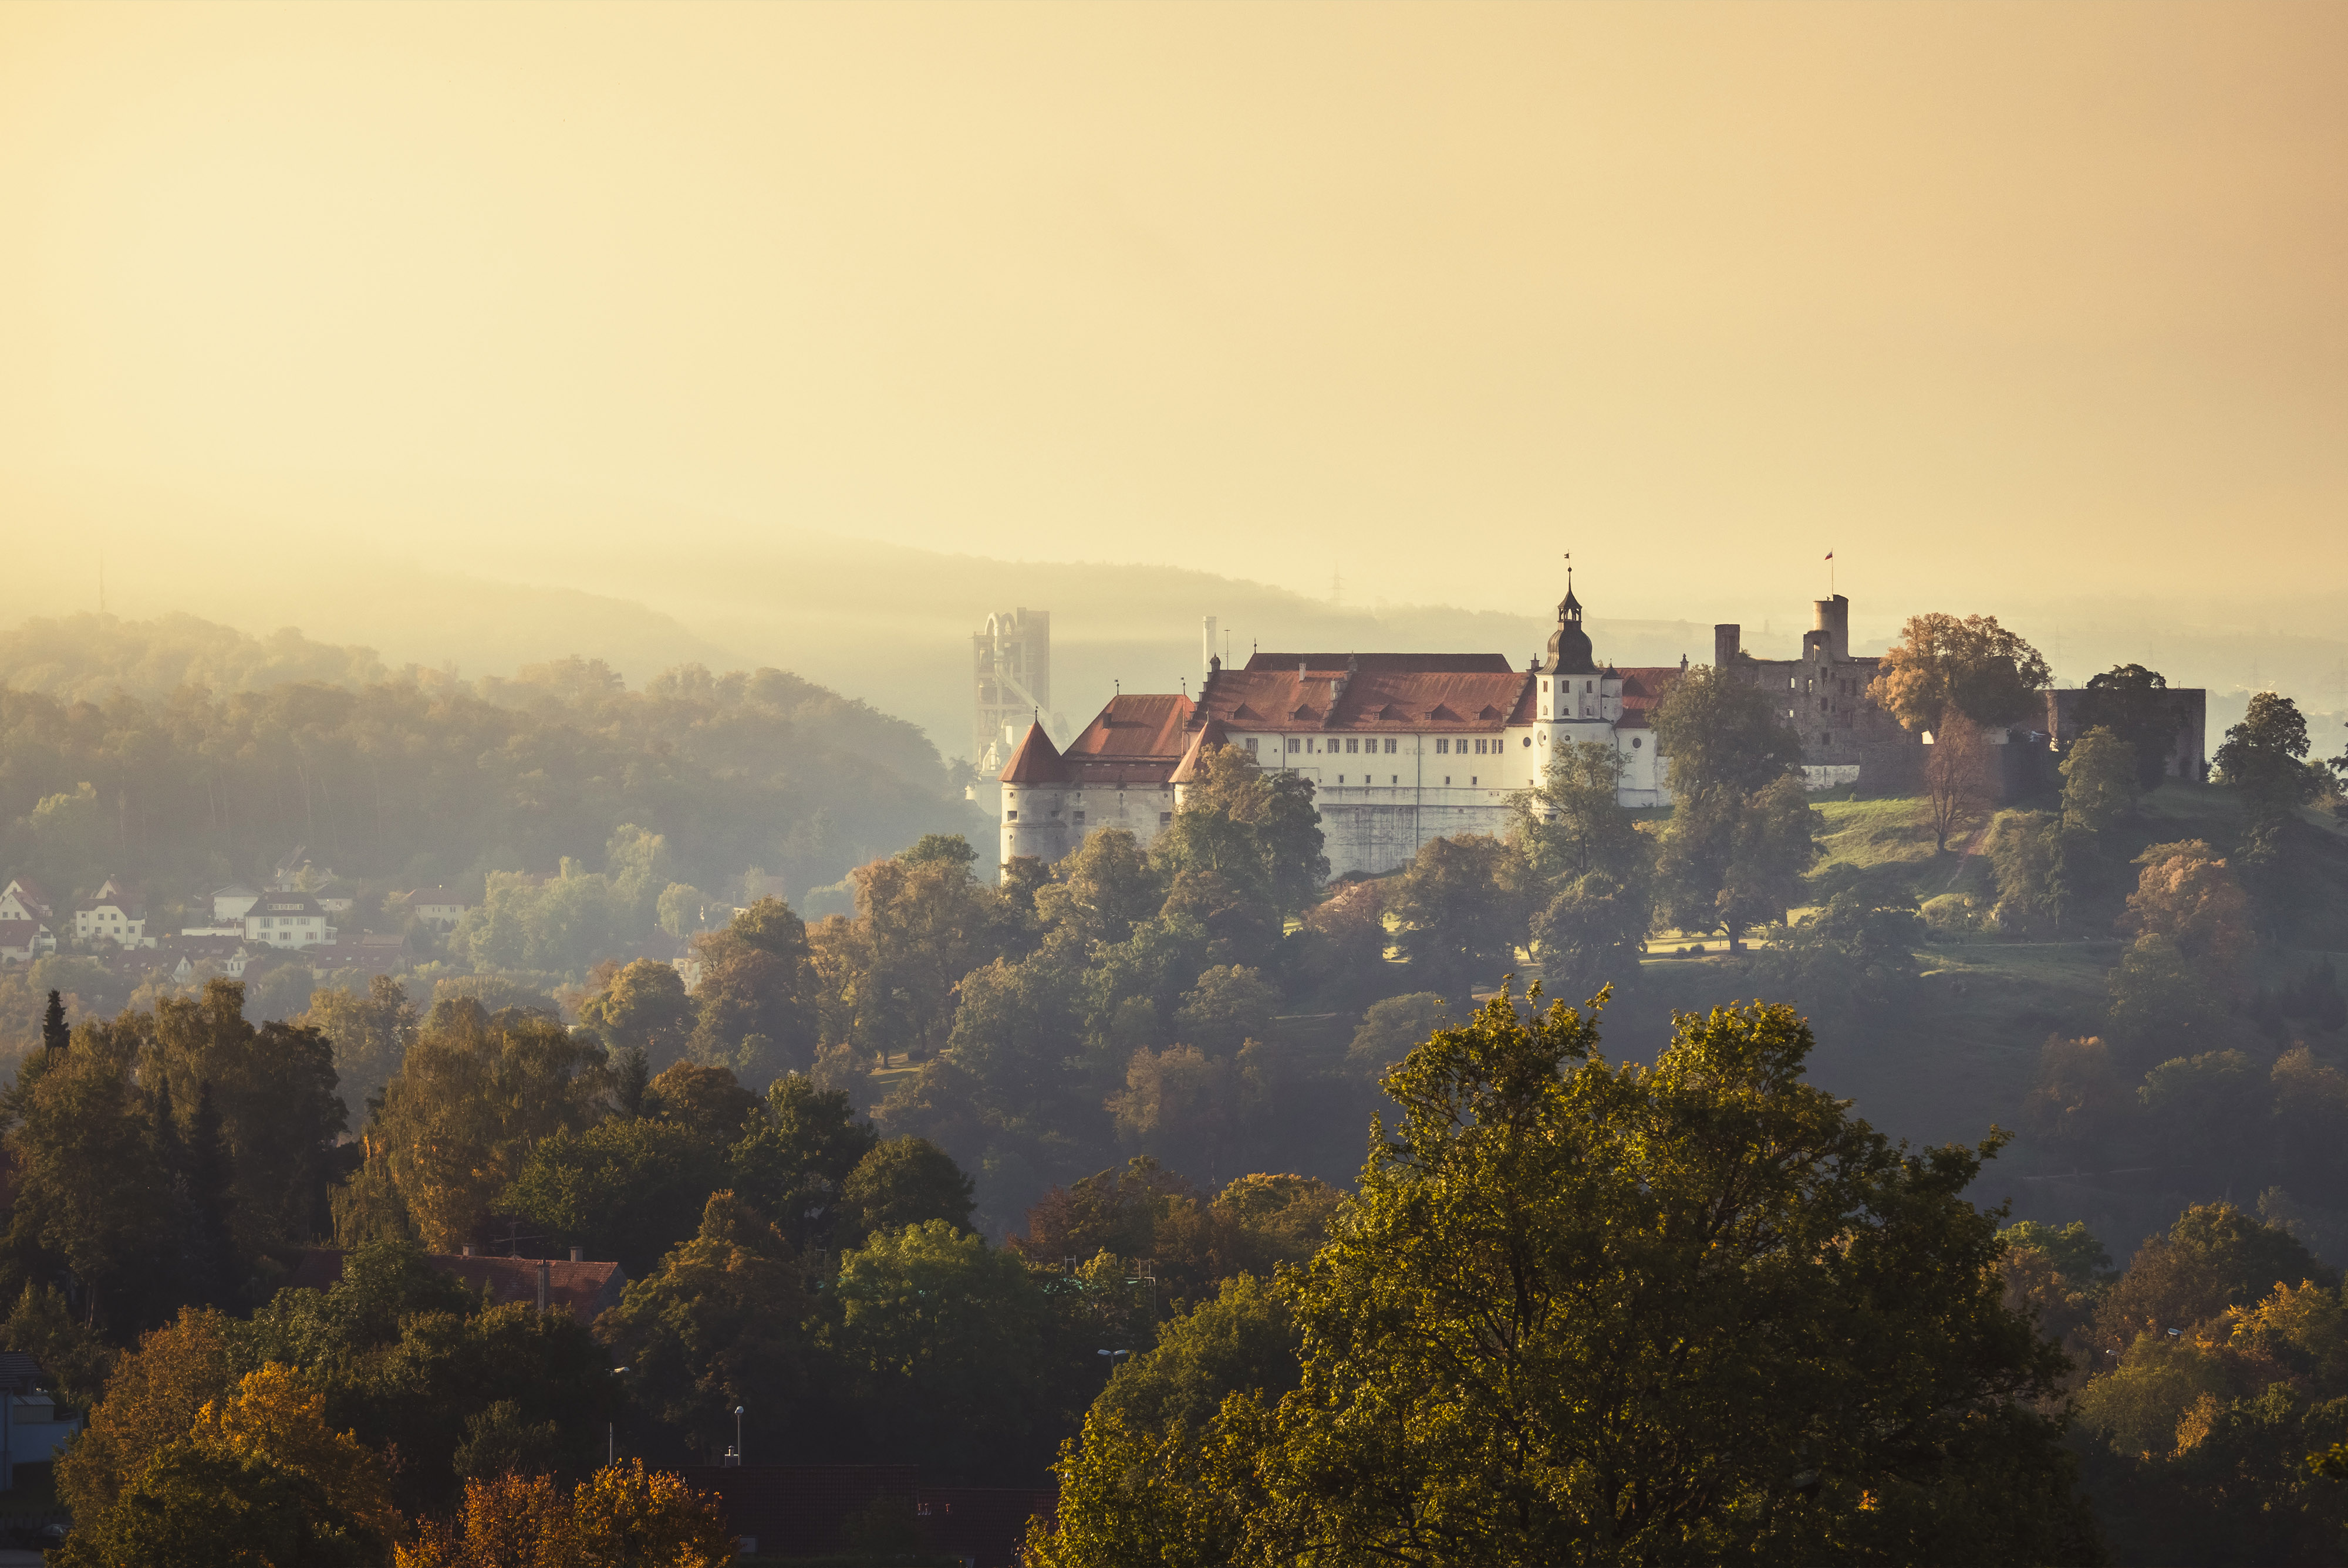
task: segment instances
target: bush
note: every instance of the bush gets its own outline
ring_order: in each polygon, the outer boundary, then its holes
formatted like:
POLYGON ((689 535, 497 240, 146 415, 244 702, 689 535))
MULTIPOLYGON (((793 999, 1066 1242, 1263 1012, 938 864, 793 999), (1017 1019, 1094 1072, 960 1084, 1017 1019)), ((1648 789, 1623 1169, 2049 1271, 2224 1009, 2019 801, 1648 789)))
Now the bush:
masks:
POLYGON ((1979 928, 1980 917, 1974 902, 1963 894, 1946 893, 1926 901, 1919 911, 1927 927, 1937 936, 1951 937, 1962 936, 1979 928))

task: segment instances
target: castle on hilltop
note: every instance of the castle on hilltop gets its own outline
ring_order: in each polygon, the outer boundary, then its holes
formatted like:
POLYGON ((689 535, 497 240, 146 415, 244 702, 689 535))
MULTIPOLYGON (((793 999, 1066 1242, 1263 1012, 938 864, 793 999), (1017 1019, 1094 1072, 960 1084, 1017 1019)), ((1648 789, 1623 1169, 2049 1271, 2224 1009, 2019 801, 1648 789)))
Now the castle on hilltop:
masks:
MULTIPOLYGON (((1179 810, 1183 789, 1207 749, 1236 744, 1267 768, 1298 772, 1313 781, 1333 874, 1385 872, 1407 863, 1428 838, 1505 830, 1509 795, 1537 783, 1558 747, 1582 741, 1610 744, 1622 761, 1619 798, 1626 807, 1668 804, 1667 773, 1648 715, 1688 665, 1622 668, 1597 661, 1570 579, 1544 654, 1519 671, 1501 653, 1254 653, 1241 669, 1226 668, 1209 641, 1206 680, 1198 694, 1117 694, 1062 753, 1039 723, 1031 723, 1002 772, 1002 856, 1058 859, 1097 827, 1125 827, 1146 845, 1179 810)), ((1742 652, 1736 625, 1716 627, 1715 661, 1773 692, 1784 679, 1786 720, 1802 732, 1807 781, 1821 789, 1883 773, 1917 744, 1864 696, 1877 661, 1849 656, 1847 599, 1821 600, 1800 661, 1759 661, 1742 652)))

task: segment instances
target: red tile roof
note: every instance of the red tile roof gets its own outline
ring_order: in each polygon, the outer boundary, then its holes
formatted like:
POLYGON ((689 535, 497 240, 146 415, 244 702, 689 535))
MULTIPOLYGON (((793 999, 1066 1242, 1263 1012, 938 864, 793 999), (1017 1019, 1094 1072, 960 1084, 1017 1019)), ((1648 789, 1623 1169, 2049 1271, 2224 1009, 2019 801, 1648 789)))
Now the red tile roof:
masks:
POLYGON ((1189 697, 1179 694, 1124 694, 1115 697, 1069 746, 1062 758, 1071 782, 1091 786, 1138 784, 1153 786, 1166 784, 1191 743, 1188 730, 1197 710, 1189 697))
POLYGON ((1531 673, 1514 670, 1502 655, 1373 654, 1334 659, 1323 655, 1258 655, 1243 669, 1212 672, 1200 693, 1200 707, 1210 717, 1230 725, 1280 730, 1317 729, 1361 732, 1440 729, 1487 732, 1507 724, 1533 685, 1531 673))
POLYGON ((1684 671, 1678 666, 1625 668, 1618 671, 1623 681, 1622 712, 1618 727, 1646 728, 1649 724, 1653 710, 1684 671))
POLYGON ((1507 656, 1497 654, 1424 653, 1258 653, 1251 656, 1242 672, 1282 670, 1296 671, 1300 665, 1323 678, 1344 672, 1350 665, 1358 671, 1388 670, 1414 672, 1465 673, 1514 673, 1507 656))
POLYGON ((1025 784, 1066 783, 1068 775, 1060 754, 1039 723, 1031 723, 1030 728, 1015 748, 1000 778, 1003 783, 1025 784))

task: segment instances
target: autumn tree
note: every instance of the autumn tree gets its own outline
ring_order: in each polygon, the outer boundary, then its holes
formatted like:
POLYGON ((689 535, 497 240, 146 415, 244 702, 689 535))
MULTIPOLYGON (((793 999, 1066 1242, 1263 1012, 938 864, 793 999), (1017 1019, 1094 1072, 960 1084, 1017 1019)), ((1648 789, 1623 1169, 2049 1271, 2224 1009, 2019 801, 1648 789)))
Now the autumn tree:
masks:
POLYGON ((450 1520, 425 1522, 416 1542, 397 1547, 396 1568, 488 1568, 488 1564, 528 1564, 530 1568, 632 1568, 656 1563, 664 1568, 721 1568, 737 1555, 719 1499, 696 1492, 677 1475, 647 1470, 640 1459, 603 1469, 566 1492, 551 1476, 506 1473, 468 1481, 460 1510, 450 1520))
POLYGON ((393 1505, 382 1458, 326 1422, 324 1396, 289 1368, 270 1365, 245 1376, 230 1396, 205 1404, 188 1430, 161 1447, 126 1483, 111 1505, 91 1517, 79 1518, 57 1559, 70 1568, 146 1568, 158 1563, 242 1562, 358 1568, 386 1563, 406 1523, 393 1505))
POLYGON ((2249 900, 2225 859, 2217 856, 2206 840, 2187 840, 2147 846, 2135 860, 2141 869, 2137 889, 2131 893, 2117 926, 2126 933, 2166 937, 2199 978, 2227 998, 2241 995, 2252 942, 2249 900))
POLYGON ((2029 716, 2038 693, 2052 682, 2052 672, 2043 656, 2021 637, 2001 627, 1994 617, 1931 613, 1910 618, 1898 640, 1879 661, 1879 672, 1868 688, 1868 697, 1911 732, 1937 731, 1953 712, 1985 728, 2013 724, 2029 716))
POLYGON ((121 1357, 107 1378, 103 1397, 88 1409, 84 1433, 57 1463, 57 1484, 59 1496, 77 1518, 95 1519, 111 1508, 124 1490, 160 1450, 187 1435, 202 1409, 235 1388, 239 1374, 234 1323, 213 1308, 189 1308, 169 1323, 142 1335, 136 1348, 121 1357))
POLYGON ((574 1037, 548 1017, 509 1011, 489 1015, 470 1000, 437 1002, 362 1135, 366 1162, 335 1195, 335 1232, 345 1246, 376 1235, 417 1235, 429 1250, 451 1253, 471 1239, 505 1190, 520 1173, 534 1144, 564 1130, 581 1131, 601 1120, 608 1074, 602 1048, 574 1037))

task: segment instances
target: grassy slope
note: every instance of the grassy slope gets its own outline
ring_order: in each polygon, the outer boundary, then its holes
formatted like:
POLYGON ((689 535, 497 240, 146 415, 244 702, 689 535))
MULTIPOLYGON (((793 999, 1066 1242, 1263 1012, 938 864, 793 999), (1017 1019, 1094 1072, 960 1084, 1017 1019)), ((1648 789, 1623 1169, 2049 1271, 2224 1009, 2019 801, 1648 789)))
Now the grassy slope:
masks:
MULTIPOLYGON (((2124 940, 2100 921, 2065 940, 1975 939, 1938 941, 1921 954, 1925 974, 1912 1014, 1864 1030, 1825 1028, 1810 1076, 1818 1084, 1852 1099, 1859 1112, 1890 1134, 1923 1143, 1979 1140, 1993 1123, 2014 1127, 2046 1038, 2093 1034, 2103 1029, 2108 973, 2124 951, 2124 940)), ((1808 876, 1815 906, 1848 887, 1883 903, 1960 891, 1985 907, 1996 898, 1987 856, 1961 853, 1970 832, 1937 854, 1921 799, 1822 799, 1824 857, 1808 876)), ((1747 983, 1716 950, 1703 958, 1651 957, 1609 1010, 1607 1031, 1612 1052, 1646 1059, 1667 1032, 1671 1009, 1701 1009, 1739 998, 1747 983)), ((2128 1182, 2051 1184, 2042 1161, 2026 1144, 2009 1148, 1984 1181, 1986 1200, 2013 1195, 2019 1213, 2085 1214, 2132 1245, 2140 1214, 2158 1212, 2170 1195, 2127 1191, 2128 1182)), ((2265 980, 2304 964, 2313 952, 2348 949, 2348 836, 2332 818, 2308 814, 2321 834, 2302 853, 2303 898, 2291 948, 2264 955, 2265 980)), ((2238 804, 2222 790, 2170 785, 2147 797, 2137 819, 2114 829, 2116 857, 2125 862, 2145 845, 2199 836, 2229 852, 2241 825, 2238 804)), ((1676 947, 1682 938, 1664 938, 1654 948, 1676 947)))

